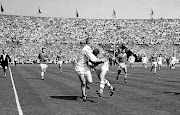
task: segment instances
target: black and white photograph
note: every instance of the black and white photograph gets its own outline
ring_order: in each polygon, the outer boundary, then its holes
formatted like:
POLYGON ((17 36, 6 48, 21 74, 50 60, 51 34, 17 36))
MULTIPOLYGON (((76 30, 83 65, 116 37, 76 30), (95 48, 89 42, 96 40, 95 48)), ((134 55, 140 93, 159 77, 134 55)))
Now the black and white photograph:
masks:
POLYGON ((180 115, 180 0, 0 0, 0 115, 180 115))

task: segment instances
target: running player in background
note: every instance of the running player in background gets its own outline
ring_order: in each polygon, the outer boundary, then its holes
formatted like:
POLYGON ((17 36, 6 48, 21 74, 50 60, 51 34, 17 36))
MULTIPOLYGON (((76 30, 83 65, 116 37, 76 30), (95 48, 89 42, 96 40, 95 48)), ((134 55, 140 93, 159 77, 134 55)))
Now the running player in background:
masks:
POLYGON ((96 63, 96 62, 94 63, 90 61, 89 63, 88 61, 88 65, 89 65, 94 68, 97 75, 100 81, 100 90, 95 92, 97 93, 96 94, 100 97, 104 96, 103 95, 103 93, 105 85, 109 88, 111 92, 110 95, 111 96, 112 96, 115 90, 115 89, 105 77, 107 73, 109 70, 109 66, 110 66, 108 58, 108 54, 104 52, 103 54, 102 52, 100 53, 99 49, 95 49, 94 48, 93 53, 96 57, 100 59, 104 58, 105 61, 103 62, 96 63))
POLYGON ((103 59, 98 59, 92 52, 92 48, 90 48, 94 45, 93 40, 93 38, 88 37, 86 40, 86 41, 85 45, 82 45, 82 48, 78 55, 78 57, 75 65, 75 69, 77 73, 81 83, 82 98, 84 102, 85 101, 87 100, 86 89, 87 88, 89 88, 89 84, 93 83, 91 82, 93 81, 91 72, 89 66, 87 64, 88 60, 91 60, 93 62, 100 62, 105 60, 103 59))
POLYGON ((47 66, 48 67, 46 63, 48 59, 48 57, 44 50, 46 49, 44 48, 42 48, 42 52, 40 54, 39 52, 38 59, 40 60, 41 74, 41 79, 44 80, 44 76, 46 71, 47 66))
POLYGON ((15 67, 17 64, 17 60, 18 60, 16 56, 14 59, 14 61, 15 67))
POLYGON ((177 60, 175 56, 175 54, 173 54, 170 58, 169 62, 170 60, 170 68, 171 70, 175 70, 176 68, 175 69, 176 60, 177 60))
POLYGON ((151 63, 151 72, 153 69, 154 74, 156 74, 157 61, 157 56, 156 58, 155 54, 153 54, 150 59, 151 63))
POLYGON ((59 53, 56 58, 58 67, 60 72, 62 72, 62 67, 63 61, 63 57, 60 50, 59 53))
POLYGON ((124 82, 127 83, 127 67, 126 62, 127 64, 127 53, 126 55, 125 50, 119 49, 119 52, 117 53, 119 53, 116 59, 116 60, 118 64, 118 71, 116 79, 117 81, 120 74, 121 74, 121 70, 123 70, 125 74, 124 78, 124 82))
POLYGON ((157 59, 158 69, 159 70, 160 70, 162 66, 163 60, 163 58, 161 54, 160 53, 157 59))
POLYGON ((4 78, 6 78, 6 75, 9 63, 11 62, 11 59, 9 55, 5 53, 4 49, 2 52, 3 52, 0 58, 0 62, 3 69, 4 74, 4 78))
POLYGON ((147 68, 148 58, 147 58, 145 54, 144 54, 142 58, 142 68, 148 69, 147 68))
POLYGON ((132 53, 128 60, 130 64, 130 67, 133 68, 135 60, 135 58, 132 53))

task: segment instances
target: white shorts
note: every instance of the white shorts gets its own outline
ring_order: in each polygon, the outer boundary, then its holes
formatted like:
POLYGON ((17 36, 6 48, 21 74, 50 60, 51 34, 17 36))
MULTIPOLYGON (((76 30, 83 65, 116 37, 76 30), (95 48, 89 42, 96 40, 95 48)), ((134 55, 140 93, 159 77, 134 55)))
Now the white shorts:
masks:
POLYGON ((170 65, 175 65, 175 63, 173 62, 171 62, 170 65))
POLYGON ((89 68, 87 67, 75 66, 75 71, 79 74, 85 74, 85 75, 90 73, 91 75, 91 72, 89 68))
POLYGON ((130 61, 129 63, 134 64, 134 61, 130 61))
POLYGON ((124 63, 120 63, 118 67, 118 71, 119 70, 122 68, 126 68, 126 64, 124 63))
POLYGON ((44 69, 48 67, 48 65, 46 64, 41 63, 39 66, 42 68, 40 69, 44 69))
POLYGON ((160 66, 162 66, 162 62, 158 62, 156 63, 160 66))
POLYGON ((109 71, 109 63, 104 63, 102 67, 101 66, 101 70, 105 70, 109 71))
POLYGON ((63 63, 63 61, 58 61, 57 64, 61 66, 63 63))
POLYGON ((152 62, 152 66, 158 67, 157 66, 157 62, 152 62))

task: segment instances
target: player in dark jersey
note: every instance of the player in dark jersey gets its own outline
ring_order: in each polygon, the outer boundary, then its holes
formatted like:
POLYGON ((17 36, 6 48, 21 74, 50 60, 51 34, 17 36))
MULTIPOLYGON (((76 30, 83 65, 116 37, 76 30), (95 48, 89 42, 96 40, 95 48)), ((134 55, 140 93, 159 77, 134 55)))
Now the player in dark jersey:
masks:
POLYGON ((38 57, 40 61, 41 73, 41 77, 43 81, 44 79, 44 75, 46 71, 47 66, 48 67, 46 63, 47 63, 48 57, 46 53, 43 51, 46 49, 42 48, 42 51, 43 52, 39 53, 38 57))
POLYGON ((0 58, 0 63, 3 69, 4 73, 4 77, 6 78, 7 69, 8 69, 9 62, 11 62, 11 59, 9 55, 5 53, 4 49, 3 52, 0 58))
POLYGON ((118 53, 119 53, 116 58, 116 60, 119 66, 118 67, 118 73, 116 79, 118 80, 119 75, 121 74, 121 70, 123 70, 125 74, 124 78, 124 82, 127 83, 127 64, 126 66, 127 60, 127 53, 126 55, 125 50, 119 49, 118 53))
POLYGON ((14 61, 15 67, 17 64, 17 60, 18 60, 16 56, 14 59, 14 61))
POLYGON ((151 64, 151 71, 155 72, 153 73, 156 74, 157 62, 157 58, 154 53, 150 58, 151 64), (153 71, 153 69, 154 69, 154 70, 153 71))

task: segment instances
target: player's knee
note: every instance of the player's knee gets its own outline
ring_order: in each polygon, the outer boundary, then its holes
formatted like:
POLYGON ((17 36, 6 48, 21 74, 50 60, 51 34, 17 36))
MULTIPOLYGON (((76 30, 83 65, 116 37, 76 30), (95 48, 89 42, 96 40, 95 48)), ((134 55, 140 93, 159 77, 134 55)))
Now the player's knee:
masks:
POLYGON ((81 83, 81 87, 85 87, 87 85, 85 83, 81 83))
POLYGON ((106 79, 104 80, 106 85, 107 84, 110 82, 106 79))
POLYGON ((93 80, 92 79, 87 81, 89 82, 87 83, 92 84, 93 80))
POLYGON ((106 81, 105 80, 101 80, 100 83, 101 84, 107 84, 105 83, 106 81))
POLYGON ((81 85, 82 87, 86 85, 86 81, 85 80, 81 80, 81 85))
POLYGON ((127 67, 123 68, 124 72, 127 72, 127 68, 125 68, 127 67))
POLYGON ((121 72, 121 69, 118 69, 118 72, 121 72))

